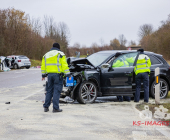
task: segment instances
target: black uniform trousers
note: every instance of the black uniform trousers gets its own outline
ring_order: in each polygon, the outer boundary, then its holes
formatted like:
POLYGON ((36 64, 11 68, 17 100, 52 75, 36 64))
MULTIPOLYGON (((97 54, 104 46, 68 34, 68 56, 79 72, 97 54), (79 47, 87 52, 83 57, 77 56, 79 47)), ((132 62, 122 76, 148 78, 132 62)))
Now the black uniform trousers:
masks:
POLYGON ((140 98, 141 83, 143 80, 144 92, 144 102, 148 102, 149 100, 149 73, 147 72, 143 73, 139 73, 137 74, 135 79, 136 83, 136 88, 135 97, 134 101, 137 102, 139 102, 140 98))

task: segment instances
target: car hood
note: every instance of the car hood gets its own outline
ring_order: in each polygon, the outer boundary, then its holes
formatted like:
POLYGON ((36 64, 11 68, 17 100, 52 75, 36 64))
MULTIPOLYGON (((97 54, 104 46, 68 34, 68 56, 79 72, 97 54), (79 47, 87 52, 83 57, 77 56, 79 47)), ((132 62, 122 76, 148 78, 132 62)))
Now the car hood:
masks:
POLYGON ((86 69, 95 69, 95 67, 93 65, 88 59, 84 58, 76 58, 76 59, 70 62, 69 67, 71 72, 78 72, 82 71, 86 69))

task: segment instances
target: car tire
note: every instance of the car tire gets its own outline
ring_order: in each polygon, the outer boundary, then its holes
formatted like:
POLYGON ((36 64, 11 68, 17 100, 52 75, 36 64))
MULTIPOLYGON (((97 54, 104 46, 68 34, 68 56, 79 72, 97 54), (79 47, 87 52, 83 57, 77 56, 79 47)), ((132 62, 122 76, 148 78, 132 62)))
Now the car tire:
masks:
POLYGON ((95 84, 96 83, 94 83, 90 81, 85 81, 82 83, 81 84, 78 91, 77 97, 77 101, 82 104, 91 103, 95 102, 95 101, 97 97, 97 88, 95 84))
POLYGON ((17 64, 14 64, 14 69, 19 69, 19 68, 17 64))
MULTIPOLYGON (((168 96, 169 86, 168 84, 164 79, 160 78, 160 99, 162 99, 166 98, 167 94, 168 96)), ((155 81, 154 81, 151 86, 150 94, 154 99, 155 97, 155 81)))
POLYGON ((25 68, 28 69, 31 67, 29 66, 27 67, 25 68))

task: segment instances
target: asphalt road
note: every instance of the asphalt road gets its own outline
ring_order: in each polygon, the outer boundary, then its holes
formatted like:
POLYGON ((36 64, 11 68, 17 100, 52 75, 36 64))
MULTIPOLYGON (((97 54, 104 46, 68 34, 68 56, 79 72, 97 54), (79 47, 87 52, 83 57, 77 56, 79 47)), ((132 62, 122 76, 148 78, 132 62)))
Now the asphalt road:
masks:
MULTIPOLYGON (((140 112, 135 109, 135 102, 116 102, 116 97, 98 98, 96 103, 83 105, 77 103, 69 104, 60 104, 60 108, 64 109, 62 113, 52 113, 52 104, 49 112, 43 112, 44 90, 43 84, 46 83, 41 81, 41 74, 40 69, 24 69, 20 70, 15 70, 7 72, 0 72, 0 77, 0 140, 45 140, 49 139, 51 140, 55 139, 62 140, 77 140, 81 139, 88 140, 104 140, 102 139, 110 140, 147 140, 153 139, 155 140, 170 139, 170 130, 167 126, 145 125, 143 124, 138 126, 133 123, 140 121, 144 123, 147 121, 155 121, 152 119, 144 119, 140 117, 140 112), (5 104, 6 102, 10 102, 10 104, 5 104)), ((151 99, 150 102, 154 102, 151 99)), ((143 102, 142 100, 139 102, 143 102)))

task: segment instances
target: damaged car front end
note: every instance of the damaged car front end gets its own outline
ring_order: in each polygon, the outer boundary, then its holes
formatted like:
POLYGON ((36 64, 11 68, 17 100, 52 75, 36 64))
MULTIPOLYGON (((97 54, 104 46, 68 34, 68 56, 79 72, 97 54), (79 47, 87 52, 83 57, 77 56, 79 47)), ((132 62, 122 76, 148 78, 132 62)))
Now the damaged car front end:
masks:
MULTIPOLYGON (((68 63, 69 65, 70 71, 74 79, 72 86, 69 86, 65 92, 65 96, 68 96, 82 104, 89 103, 93 103, 98 96, 128 96, 133 97, 135 92, 136 88, 135 76, 136 77, 134 70, 139 54, 140 53, 135 50, 130 51, 126 50, 112 50, 108 51, 101 51, 93 54, 85 58, 74 59, 68 63)), ((155 76, 154 74, 155 68, 160 67, 160 83, 161 88, 160 93, 160 98, 162 99, 167 97, 170 88, 170 65, 163 59, 162 55, 151 52, 143 52, 151 59, 151 63, 149 81, 150 96, 155 97, 155 76)), ((141 93, 145 92, 144 91, 143 82, 141 85, 141 93)), ((67 81, 66 79, 64 85, 66 85, 67 81)))
MULTIPOLYGON (((69 65, 70 71, 74 79, 74 81, 73 86, 70 86, 66 89, 68 89, 64 94, 71 97, 73 99, 78 101, 78 102, 83 104, 88 103, 93 103, 98 96, 102 96, 102 94, 100 91, 100 73, 101 69, 100 65, 104 63, 107 59, 107 58, 109 59, 108 55, 112 57, 113 53, 104 53, 102 54, 96 53, 94 54, 89 56, 85 58, 77 59, 74 60, 69 62, 69 65)), ((65 79, 64 85, 66 85, 66 81, 67 82, 65 79)))

